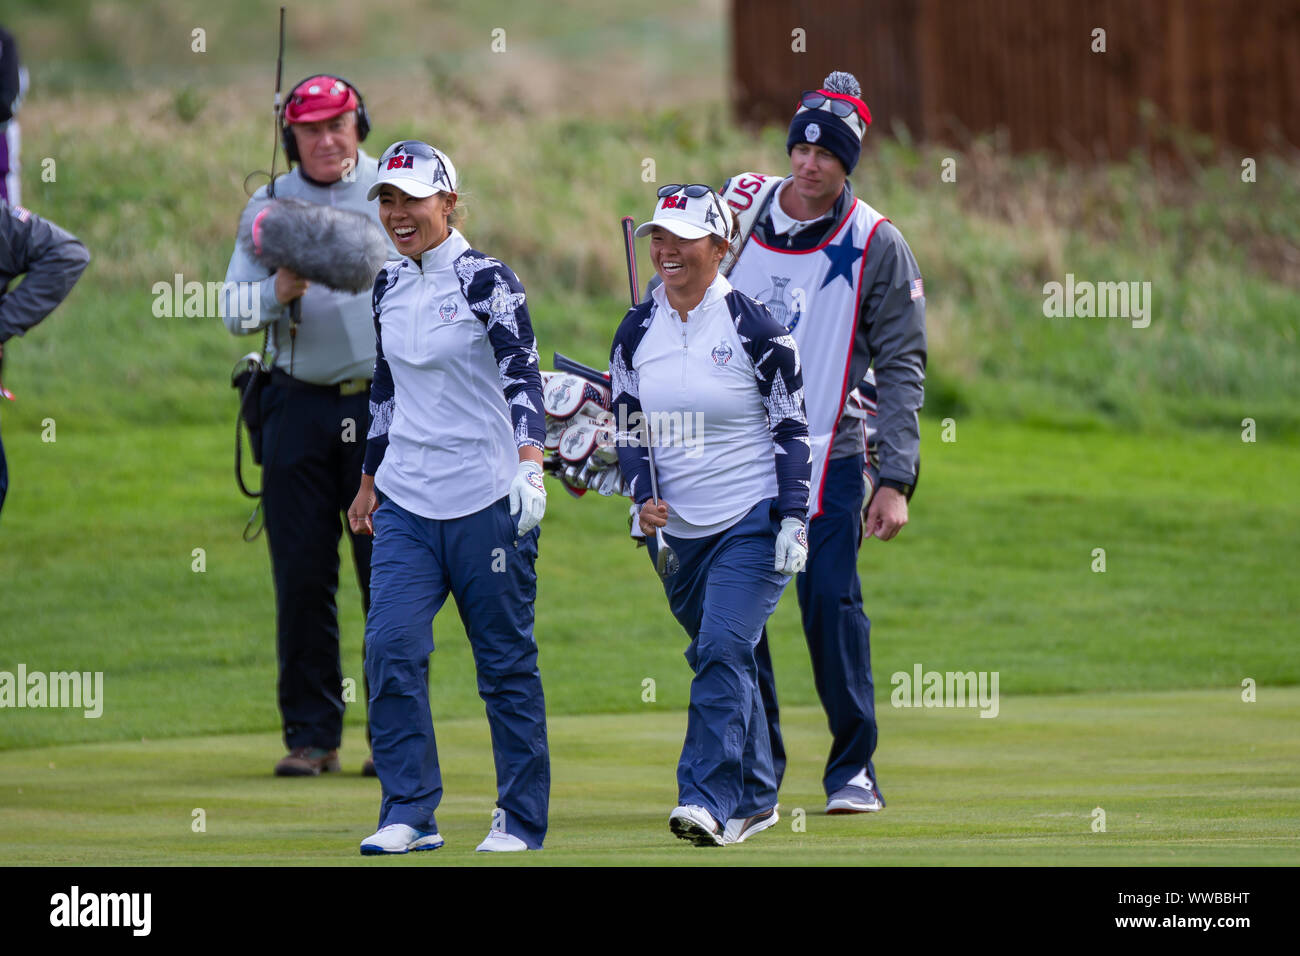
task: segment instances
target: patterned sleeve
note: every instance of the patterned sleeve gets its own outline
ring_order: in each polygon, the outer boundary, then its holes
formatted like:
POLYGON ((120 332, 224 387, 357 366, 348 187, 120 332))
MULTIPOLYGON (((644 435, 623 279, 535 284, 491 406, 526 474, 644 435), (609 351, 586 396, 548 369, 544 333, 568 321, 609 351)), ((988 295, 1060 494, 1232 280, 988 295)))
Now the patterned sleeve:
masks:
POLYGON ((382 299, 393 283, 396 273, 384 268, 377 277, 373 292, 372 305, 376 339, 376 358, 370 394, 369 407, 371 421, 368 432, 362 473, 374 476, 382 462, 388 445, 388 432, 392 421, 395 404, 395 389, 390 368, 383 351, 380 316, 382 299))
POLYGON ((462 291, 472 310, 485 324, 498 366, 499 377, 510 412, 516 446, 544 449, 546 430, 538 352, 523 286, 510 268, 499 261, 470 249, 456 260, 455 267, 462 291))
POLYGON ((609 371, 611 381, 612 411, 619 428, 617 443, 620 471, 630 485, 630 498, 639 505, 652 497, 647 450, 644 443, 644 416, 639 395, 639 376, 633 365, 633 356, 651 321, 652 303, 648 300, 627 313, 617 330, 611 350, 609 371))
POLYGON ((807 520, 811 475, 811 450, 805 408, 801 366, 797 346, 792 336, 770 314, 765 306, 739 292, 731 292, 728 299, 739 336, 753 362, 757 387, 767 414, 769 428, 775 449, 778 490, 777 505, 780 516, 807 520))

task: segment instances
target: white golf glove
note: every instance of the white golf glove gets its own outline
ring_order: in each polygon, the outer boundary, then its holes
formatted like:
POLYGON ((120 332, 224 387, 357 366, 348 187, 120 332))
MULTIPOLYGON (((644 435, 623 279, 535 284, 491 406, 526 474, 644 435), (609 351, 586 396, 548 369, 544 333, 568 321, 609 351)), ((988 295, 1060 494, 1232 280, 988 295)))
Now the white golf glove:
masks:
POLYGON ((510 486, 509 492, 511 516, 519 514, 518 536, 522 537, 539 524, 545 514, 546 498, 541 465, 532 461, 522 461, 510 486))
POLYGON ((803 522, 793 517, 787 517, 782 519, 775 547, 775 570, 791 576, 803 570, 807 562, 808 550, 807 533, 803 522))

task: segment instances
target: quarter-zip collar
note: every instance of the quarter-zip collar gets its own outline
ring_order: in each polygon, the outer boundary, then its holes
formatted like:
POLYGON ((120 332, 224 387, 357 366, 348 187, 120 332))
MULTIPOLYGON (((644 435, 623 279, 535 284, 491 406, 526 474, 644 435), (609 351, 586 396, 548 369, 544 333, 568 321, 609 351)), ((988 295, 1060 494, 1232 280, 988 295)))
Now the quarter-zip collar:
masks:
POLYGON ((468 242, 456 228, 451 227, 448 236, 439 245, 422 253, 418 263, 409 257, 404 257, 403 268, 410 268, 423 275, 428 275, 451 266, 453 262, 469 248, 468 242))
MULTIPOLYGON (((722 299, 731 292, 733 288, 725 276, 719 271, 715 278, 706 291, 699 304, 688 312, 686 317, 688 324, 690 317, 711 306, 722 299)), ((665 286, 661 283, 653 288, 651 296, 659 310, 676 321, 681 321, 669 302, 665 286)))

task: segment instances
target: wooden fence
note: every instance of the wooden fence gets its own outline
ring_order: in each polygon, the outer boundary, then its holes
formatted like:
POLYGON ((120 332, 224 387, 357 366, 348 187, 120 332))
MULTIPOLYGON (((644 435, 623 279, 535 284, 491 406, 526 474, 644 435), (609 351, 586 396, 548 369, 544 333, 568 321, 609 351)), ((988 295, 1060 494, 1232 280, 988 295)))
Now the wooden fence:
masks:
POLYGON ((788 123, 801 90, 817 88, 830 69, 845 69, 857 74, 874 120, 868 136, 895 133, 902 124, 916 139, 963 143, 973 136, 998 130, 1013 151, 1047 150, 1077 158, 1121 157, 1133 149, 1163 146, 1184 131, 1207 135, 1219 146, 1255 151, 1300 146, 1300 0, 816 0, 732 0, 732 100, 737 117, 748 123, 788 123))

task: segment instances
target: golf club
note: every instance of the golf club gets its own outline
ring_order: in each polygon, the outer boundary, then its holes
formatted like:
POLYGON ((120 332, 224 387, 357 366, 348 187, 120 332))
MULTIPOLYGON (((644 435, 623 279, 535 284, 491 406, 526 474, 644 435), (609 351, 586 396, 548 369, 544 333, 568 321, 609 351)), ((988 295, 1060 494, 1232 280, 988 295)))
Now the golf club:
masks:
MULTIPOLYGON (((622 222, 626 259, 632 306, 639 305, 639 290, 637 280, 633 231, 634 223, 633 217, 623 217, 622 222)), ((655 534, 657 549, 655 567, 661 578, 666 579, 676 574, 680 568, 680 561, 673 550, 664 539, 661 528, 655 528, 655 534)), ((659 504, 657 478, 648 418, 645 423, 647 455, 652 487, 652 499, 655 504, 659 504)))

